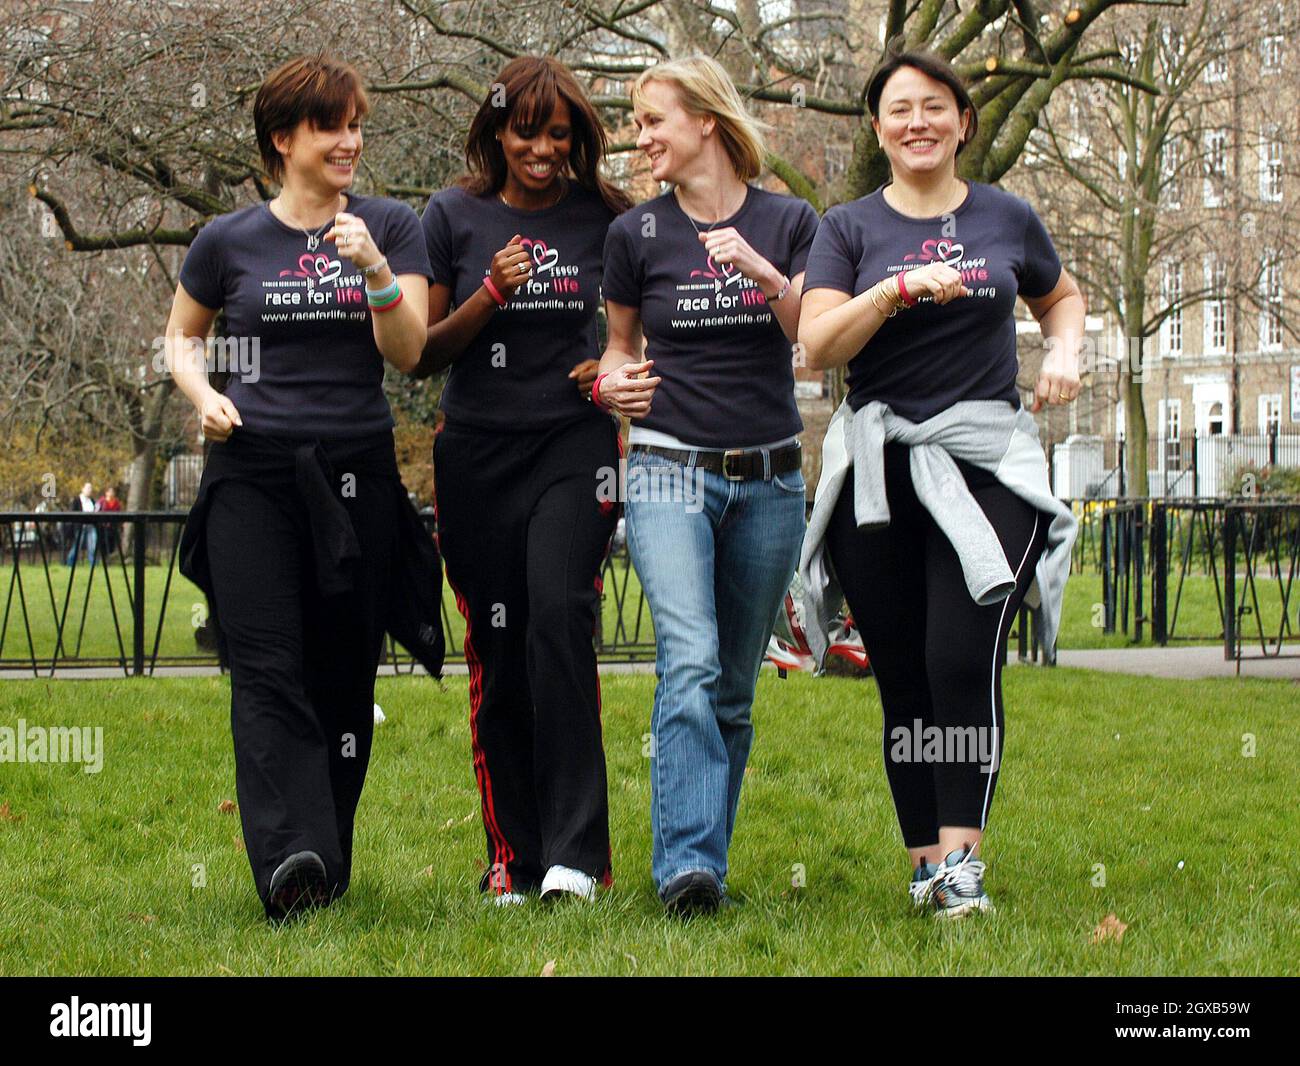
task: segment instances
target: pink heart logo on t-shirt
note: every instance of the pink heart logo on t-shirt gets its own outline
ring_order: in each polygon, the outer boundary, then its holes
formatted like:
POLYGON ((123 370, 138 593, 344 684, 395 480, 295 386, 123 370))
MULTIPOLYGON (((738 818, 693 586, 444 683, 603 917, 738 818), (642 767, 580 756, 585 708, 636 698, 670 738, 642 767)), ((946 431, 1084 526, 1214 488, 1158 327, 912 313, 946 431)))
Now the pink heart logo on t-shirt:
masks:
POLYGON ((530 255, 538 272, 551 270, 558 262, 558 250, 549 248, 544 241, 532 239, 522 239, 520 243, 529 249, 530 255))
POLYGON ((960 243, 950 242, 946 240, 939 240, 935 246, 936 253, 940 261, 949 266, 955 266, 964 256, 964 246, 960 243))
POLYGON ((341 260, 331 260, 323 255, 317 255, 314 260, 313 265, 316 273, 322 282, 335 280, 341 273, 341 260))

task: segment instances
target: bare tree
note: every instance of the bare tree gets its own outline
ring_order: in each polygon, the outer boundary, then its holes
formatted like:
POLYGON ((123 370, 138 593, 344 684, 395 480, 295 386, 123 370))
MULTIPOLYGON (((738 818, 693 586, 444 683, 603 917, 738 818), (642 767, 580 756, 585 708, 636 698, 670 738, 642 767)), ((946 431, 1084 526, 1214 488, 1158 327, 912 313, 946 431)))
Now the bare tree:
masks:
MULTIPOLYGON (((39 224, 62 239, 62 255, 93 257, 102 265, 93 281, 95 325, 46 316, 44 326, 12 315, 3 344, 25 370, 1 383, 24 418, 97 396, 104 424, 130 427, 134 459, 129 504, 142 505, 157 452, 169 433, 192 431, 193 424, 171 410, 171 386, 142 355, 160 329, 183 251, 207 218, 275 192, 258 159, 246 108, 265 73, 289 56, 326 48, 346 56, 364 71, 377 106, 368 127, 360 183, 381 194, 422 199, 458 171, 464 126, 504 60, 527 51, 555 54, 586 78, 616 140, 613 166, 630 180, 627 82, 655 61, 692 50, 718 56, 775 128, 768 169, 791 190, 821 209, 830 197, 859 197, 883 181, 887 165, 865 115, 865 81, 889 40, 930 48, 951 59, 971 82, 981 133, 961 156, 964 175, 995 182, 1013 165, 1051 94, 1066 82, 1095 79, 1155 91, 1139 72, 1117 61, 1114 48, 1085 49, 1097 22, 1112 9, 1168 7, 1166 0, 1091 0, 1046 4, 1031 0, 791 0, 784 6, 753 0, 451 0, 398 0, 385 6, 338 0, 251 0, 236 7, 207 0, 181 5, 159 0, 122 4, 8 0, 6 61, 0 75, 0 168, 15 185, 30 185, 45 214, 4 216, 21 229, 39 224), (115 256, 152 264, 138 282, 140 309, 97 290, 115 256), (827 145, 852 146, 836 155, 827 145)), ((77 271, 45 271, 51 300, 81 300, 77 271)), ((16 270, 0 283, 19 293, 27 281, 16 270)))
MULTIPOLYGON (((1148 427, 1143 390, 1149 369, 1159 359, 1154 340, 1168 322, 1194 306, 1223 301, 1264 310, 1260 279, 1275 261, 1286 261, 1297 252, 1295 197, 1286 205, 1251 195, 1246 163, 1267 151, 1258 121, 1265 87, 1249 74, 1256 43, 1253 13, 1199 1, 1158 18, 1128 13, 1108 27, 1114 49, 1137 83, 1154 83, 1157 93, 1140 90, 1134 83, 1096 82, 1056 104, 1042 125, 1021 180, 1051 220, 1054 235, 1094 303, 1117 322, 1127 347, 1114 362, 1120 394, 1125 400, 1127 492, 1138 496, 1148 493, 1148 427), (1218 266, 1207 273, 1199 267, 1209 256, 1218 266)), ((1296 324, 1278 310, 1278 327, 1295 338, 1296 324)))

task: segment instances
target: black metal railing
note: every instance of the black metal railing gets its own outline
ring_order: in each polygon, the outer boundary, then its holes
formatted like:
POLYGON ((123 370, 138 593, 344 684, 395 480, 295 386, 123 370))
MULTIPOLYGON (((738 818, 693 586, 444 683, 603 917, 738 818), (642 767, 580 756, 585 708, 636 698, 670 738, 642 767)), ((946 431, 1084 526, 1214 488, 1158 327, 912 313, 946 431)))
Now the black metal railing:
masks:
MULTIPOLYGON (((130 676, 152 675, 159 666, 217 666, 217 646, 207 622, 208 607, 201 594, 178 573, 178 551, 186 514, 173 512, 7 512, 0 517, 0 670, 29 670, 35 675, 53 675, 58 668, 115 668, 130 676)), ((616 537, 601 572, 602 603, 595 634, 596 653, 604 662, 632 662, 654 657, 654 640, 648 607, 622 540, 616 537)), ((464 661, 463 626, 449 586, 444 585, 443 619, 448 661, 464 661)), ((385 661, 399 671, 414 671, 415 661, 390 639, 385 661)), ((423 515, 432 537, 434 515, 423 515)))
POLYGON ((1222 641, 1225 658, 1294 657, 1300 648, 1288 647, 1300 629, 1295 581, 1300 570, 1300 502, 1244 499, 1159 498, 1142 500, 1080 501, 1073 506, 1080 517, 1080 536, 1076 542, 1073 563, 1079 572, 1101 573, 1103 631, 1132 633, 1132 643, 1141 643, 1149 625, 1151 643, 1164 646, 1174 641, 1222 641), (1208 578, 1215 594, 1214 631, 1191 631, 1179 622, 1190 580, 1208 578), (1261 597, 1262 586, 1272 586, 1266 604, 1261 597))

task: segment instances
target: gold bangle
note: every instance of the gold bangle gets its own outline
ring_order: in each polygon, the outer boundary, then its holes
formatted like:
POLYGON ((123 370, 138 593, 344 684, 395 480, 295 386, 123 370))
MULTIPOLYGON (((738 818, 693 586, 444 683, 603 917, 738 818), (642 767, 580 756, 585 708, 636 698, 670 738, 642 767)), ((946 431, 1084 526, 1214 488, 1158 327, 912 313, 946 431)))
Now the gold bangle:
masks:
POLYGON ((880 281, 867 290, 870 299, 878 313, 884 318, 890 318, 897 314, 898 306, 882 309, 877 300, 878 295, 885 298, 888 303, 888 298, 883 291, 882 287, 883 283, 880 281))

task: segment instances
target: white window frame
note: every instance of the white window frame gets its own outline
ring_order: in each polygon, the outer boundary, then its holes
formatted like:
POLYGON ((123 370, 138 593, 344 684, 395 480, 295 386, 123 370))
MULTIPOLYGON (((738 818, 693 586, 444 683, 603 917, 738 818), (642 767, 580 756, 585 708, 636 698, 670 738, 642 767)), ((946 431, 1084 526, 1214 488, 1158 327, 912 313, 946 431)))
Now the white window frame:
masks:
POLYGON ((1285 37, 1281 34, 1271 34, 1263 37, 1260 43, 1260 73, 1267 75, 1273 75, 1282 72, 1285 60, 1285 37))
POLYGON ((1265 250, 1260 277, 1260 290, 1261 304, 1259 330, 1259 346, 1261 351, 1280 351, 1283 346, 1282 313, 1283 293, 1283 273, 1281 260, 1275 250, 1265 250))
POLYGON ((1228 314, 1226 294, 1226 266, 1212 253, 1206 255, 1204 260, 1205 286, 1210 295, 1203 301, 1203 352, 1209 355, 1221 355, 1227 353, 1228 323, 1228 314))
POLYGON ((1216 46, 1218 50, 1207 63, 1204 69, 1204 80, 1209 83, 1219 83, 1227 80, 1229 72, 1229 63, 1227 54, 1228 46, 1227 34, 1223 33, 1219 35, 1216 46))
MULTIPOLYGON (((1160 351, 1162 355, 1179 356, 1183 351, 1183 308, 1179 306, 1169 313, 1161 324, 1159 336, 1160 351)), ((1182 261, 1167 262, 1163 263, 1160 286, 1162 299, 1165 307, 1181 301, 1183 294, 1182 261)))
POLYGON ((1214 129, 1205 131, 1204 156, 1206 171, 1203 184, 1203 204, 1208 207, 1218 207, 1222 205, 1222 192, 1227 180, 1227 132, 1222 129, 1214 129))
POLYGON ((1282 395, 1277 393, 1259 395, 1257 403, 1257 424, 1261 435, 1268 436, 1272 432, 1280 432, 1282 423, 1282 395))
POLYGON ((1262 127, 1259 151, 1260 168, 1259 177, 1259 193, 1261 200, 1269 202, 1280 202, 1283 197, 1283 161, 1284 145, 1280 127, 1275 124, 1269 124, 1262 127))

